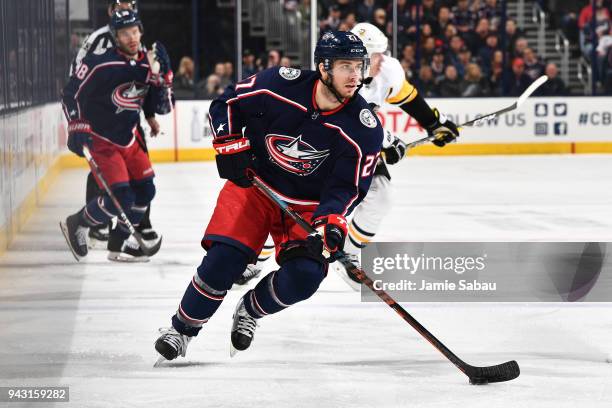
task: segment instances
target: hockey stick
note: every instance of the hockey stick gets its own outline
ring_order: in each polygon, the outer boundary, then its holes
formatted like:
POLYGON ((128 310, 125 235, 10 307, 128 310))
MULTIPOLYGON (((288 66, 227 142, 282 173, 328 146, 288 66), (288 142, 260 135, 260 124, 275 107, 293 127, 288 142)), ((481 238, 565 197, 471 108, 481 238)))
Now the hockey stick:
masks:
MULTIPOLYGON (((548 80, 548 76, 544 75, 534 81, 519 97, 513 104, 509 106, 489 114, 473 119, 458 126, 459 128, 468 127, 472 127, 491 120, 505 113, 518 109, 525 101, 531 95, 544 83, 548 80)), ((406 149, 413 148, 431 141, 437 136, 435 135, 431 135, 413 142, 406 145, 406 149)))
MULTIPOLYGON (((468 377, 471 384, 483 384, 507 381, 517 378, 520 373, 519 364, 515 360, 492 366, 480 367, 467 364, 458 357, 423 326, 390 296, 383 290, 375 289, 373 282, 361 269, 356 267, 346 256, 342 251, 337 251, 336 257, 348 271, 371 290, 390 307, 399 314, 402 319, 408 323, 468 377)), ((278 198, 274 192, 260 180, 257 176, 250 174, 251 179, 253 184, 285 213, 289 216, 303 229, 309 234, 316 233, 315 229, 297 213, 288 206, 285 202, 278 198)))
POLYGON ((153 256, 159 251, 162 241, 162 237, 160 236, 159 240, 151 246, 147 245, 140 234, 136 230, 132 223, 129 220, 119 202, 106 182, 97 164, 91 155, 88 147, 84 145, 83 150, 84 155, 88 162, 95 177, 99 180, 118 212, 122 222, 125 224, 138 243, 144 254, 148 256, 153 256))

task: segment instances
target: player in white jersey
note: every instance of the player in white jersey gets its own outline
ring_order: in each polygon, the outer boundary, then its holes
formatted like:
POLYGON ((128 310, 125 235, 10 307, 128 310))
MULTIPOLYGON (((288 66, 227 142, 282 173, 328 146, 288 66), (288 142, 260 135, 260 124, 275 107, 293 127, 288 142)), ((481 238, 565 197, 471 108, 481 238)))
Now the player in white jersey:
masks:
MULTIPOLYGON (((369 74, 359 92, 375 111, 385 104, 397 106, 416 119, 421 126, 431 135, 437 135, 432 141, 436 146, 442 147, 459 136, 457 126, 427 104, 413 85, 408 82, 403 68, 398 60, 388 54, 388 39, 378 28, 369 23, 358 23, 351 31, 361 39, 366 47, 371 61, 369 74)), ((359 263, 360 250, 366 246, 377 232, 384 215, 389 212, 391 205, 391 177, 386 166, 395 164, 405 157, 406 145, 401 139, 386 130, 383 145, 384 160, 379 159, 372 183, 367 195, 356 209, 349 226, 349 235, 344 250, 349 258, 355 263, 359 263)), ((361 284, 349 274, 340 263, 336 262, 333 267, 353 289, 359 290, 361 284)))

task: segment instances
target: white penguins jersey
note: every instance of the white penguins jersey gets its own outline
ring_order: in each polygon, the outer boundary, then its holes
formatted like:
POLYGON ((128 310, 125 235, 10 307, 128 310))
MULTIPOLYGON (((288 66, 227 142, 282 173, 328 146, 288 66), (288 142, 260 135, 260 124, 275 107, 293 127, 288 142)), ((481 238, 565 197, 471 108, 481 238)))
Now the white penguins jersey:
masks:
MULTIPOLYGON (((415 98, 418 92, 416 88, 407 81, 405 72, 399 61, 395 58, 383 54, 380 70, 377 75, 368 82, 368 78, 361 89, 359 94, 370 104, 374 104, 380 107, 386 103, 398 106, 411 101, 415 98)), ((387 148, 394 139, 387 136, 383 140, 383 148, 387 148)))

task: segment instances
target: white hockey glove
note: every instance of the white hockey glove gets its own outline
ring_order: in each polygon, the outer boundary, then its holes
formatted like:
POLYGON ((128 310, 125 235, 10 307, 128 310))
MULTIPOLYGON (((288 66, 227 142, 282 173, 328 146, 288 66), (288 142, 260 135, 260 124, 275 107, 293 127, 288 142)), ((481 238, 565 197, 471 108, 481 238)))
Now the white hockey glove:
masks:
POLYGON ((392 135, 387 130, 387 137, 393 140, 388 148, 381 149, 384 154, 385 162, 390 165, 396 164, 405 157, 407 146, 406 148, 406 143, 402 141, 399 137, 392 135))

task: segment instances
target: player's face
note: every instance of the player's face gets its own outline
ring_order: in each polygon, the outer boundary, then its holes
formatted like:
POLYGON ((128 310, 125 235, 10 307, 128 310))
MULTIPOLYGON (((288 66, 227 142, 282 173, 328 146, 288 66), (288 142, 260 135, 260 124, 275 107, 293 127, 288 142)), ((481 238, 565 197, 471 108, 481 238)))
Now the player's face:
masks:
POLYGON ((138 26, 123 28, 117 31, 117 41, 118 45, 121 50, 129 55, 136 55, 140 48, 141 33, 138 26))
POLYGON ((333 70, 333 85, 342 98, 352 98, 363 78, 362 78, 364 67, 364 62, 361 60, 339 60, 334 61, 333 70))
POLYGON ((375 77, 380 71, 381 66, 383 59, 383 54, 381 53, 373 53, 370 57, 370 65, 368 77, 375 77))

